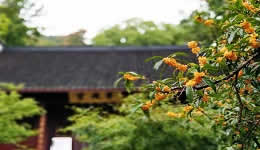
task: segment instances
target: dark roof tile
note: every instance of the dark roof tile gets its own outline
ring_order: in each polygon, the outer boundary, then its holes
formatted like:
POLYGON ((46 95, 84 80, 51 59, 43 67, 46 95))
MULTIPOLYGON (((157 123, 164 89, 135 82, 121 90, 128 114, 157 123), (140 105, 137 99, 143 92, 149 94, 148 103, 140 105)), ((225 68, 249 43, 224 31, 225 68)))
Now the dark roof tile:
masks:
MULTIPOLYGON (((18 48, 20 47, 12 48, 6 48, 0 55, 0 82, 11 82, 16 84, 23 83, 25 84, 25 88, 30 89, 80 89, 113 88, 113 83, 118 77, 117 73, 121 71, 134 71, 144 75, 150 79, 158 79, 159 73, 154 71, 152 68, 152 62, 144 63, 144 59, 157 55, 166 56, 174 52, 180 51, 191 52, 187 47, 165 46, 153 46, 151 47, 56 47, 40 48, 28 47, 18 48)), ((194 61, 193 56, 190 61, 194 61)))

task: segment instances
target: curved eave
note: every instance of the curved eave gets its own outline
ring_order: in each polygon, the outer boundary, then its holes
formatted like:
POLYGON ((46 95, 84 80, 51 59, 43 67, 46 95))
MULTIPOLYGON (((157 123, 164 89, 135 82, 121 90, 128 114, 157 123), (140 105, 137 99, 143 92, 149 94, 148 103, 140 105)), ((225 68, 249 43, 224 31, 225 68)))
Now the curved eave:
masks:
POLYGON ((24 93, 61 93, 74 92, 78 92, 95 91, 121 91, 119 92, 127 91, 123 88, 26 88, 19 90, 19 92, 24 93))

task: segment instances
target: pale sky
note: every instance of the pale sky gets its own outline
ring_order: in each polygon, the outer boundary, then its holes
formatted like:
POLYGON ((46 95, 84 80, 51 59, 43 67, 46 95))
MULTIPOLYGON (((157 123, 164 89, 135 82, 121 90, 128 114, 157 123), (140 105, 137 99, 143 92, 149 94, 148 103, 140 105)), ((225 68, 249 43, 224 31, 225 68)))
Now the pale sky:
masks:
POLYGON ((145 20, 151 20, 157 23, 163 22, 168 23, 177 24, 182 19, 190 14, 193 10, 205 8, 205 3, 201 0, 33 0, 38 4, 44 5, 43 6, 42 16, 36 18, 31 22, 35 25, 46 29, 41 32, 46 35, 66 35, 70 33, 74 32, 80 29, 86 29, 87 31, 86 37, 89 38, 93 37, 100 30, 121 22, 130 18, 136 17, 141 18, 145 20))

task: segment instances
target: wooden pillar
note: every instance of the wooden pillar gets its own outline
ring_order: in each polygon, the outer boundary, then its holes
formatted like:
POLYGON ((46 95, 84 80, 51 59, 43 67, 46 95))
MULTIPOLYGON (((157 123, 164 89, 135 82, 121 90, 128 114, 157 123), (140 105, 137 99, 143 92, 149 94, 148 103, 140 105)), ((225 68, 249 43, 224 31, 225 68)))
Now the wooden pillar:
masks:
POLYGON ((37 150, 46 150, 46 126, 47 118, 46 114, 45 114, 41 116, 39 120, 39 132, 37 142, 37 150))

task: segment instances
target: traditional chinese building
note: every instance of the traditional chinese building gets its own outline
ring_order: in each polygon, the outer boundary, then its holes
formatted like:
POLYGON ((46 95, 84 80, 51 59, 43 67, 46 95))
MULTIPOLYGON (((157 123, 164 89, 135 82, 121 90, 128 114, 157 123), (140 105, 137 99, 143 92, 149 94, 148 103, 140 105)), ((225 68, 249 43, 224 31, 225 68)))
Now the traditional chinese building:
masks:
MULTIPOLYGON (((39 135, 28 140, 27 144, 39 150, 49 150, 51 143, 51 137, 60 136, 56 131, 67 123, 66 118, 71 114, 70 110, 65 108, 66 105, 81 105, 85 106, 94 105, 102 105, 106 103, 120 103, 120 100, 128 94, 121 85, 116 89, 113 84, 119 76, 117 72, 124 71, 133 71, 144 75, 151 80, 159 79, 159 73, 153 70, 153 62, 144 63, 144 60, 153 56, 167 56, 172 53, 177 52, 185 52, 189 53, 188 47, 166 46, 161 46, 139 47, 132 46, 130 47, 36 47, 6 47, 0 54, 0 82, 19 84, 24 84, 24 88, 19 92, 25 97, 33 97, 46 109, 47 113, 39 118, 33 120, 35 125, 39 130, 39 135)), ((73 140, 72 144, 73 150, 80 150, 80 145, 73 140)), ((11 145, 0 145, 0 150, 12 150, 11 145)))

